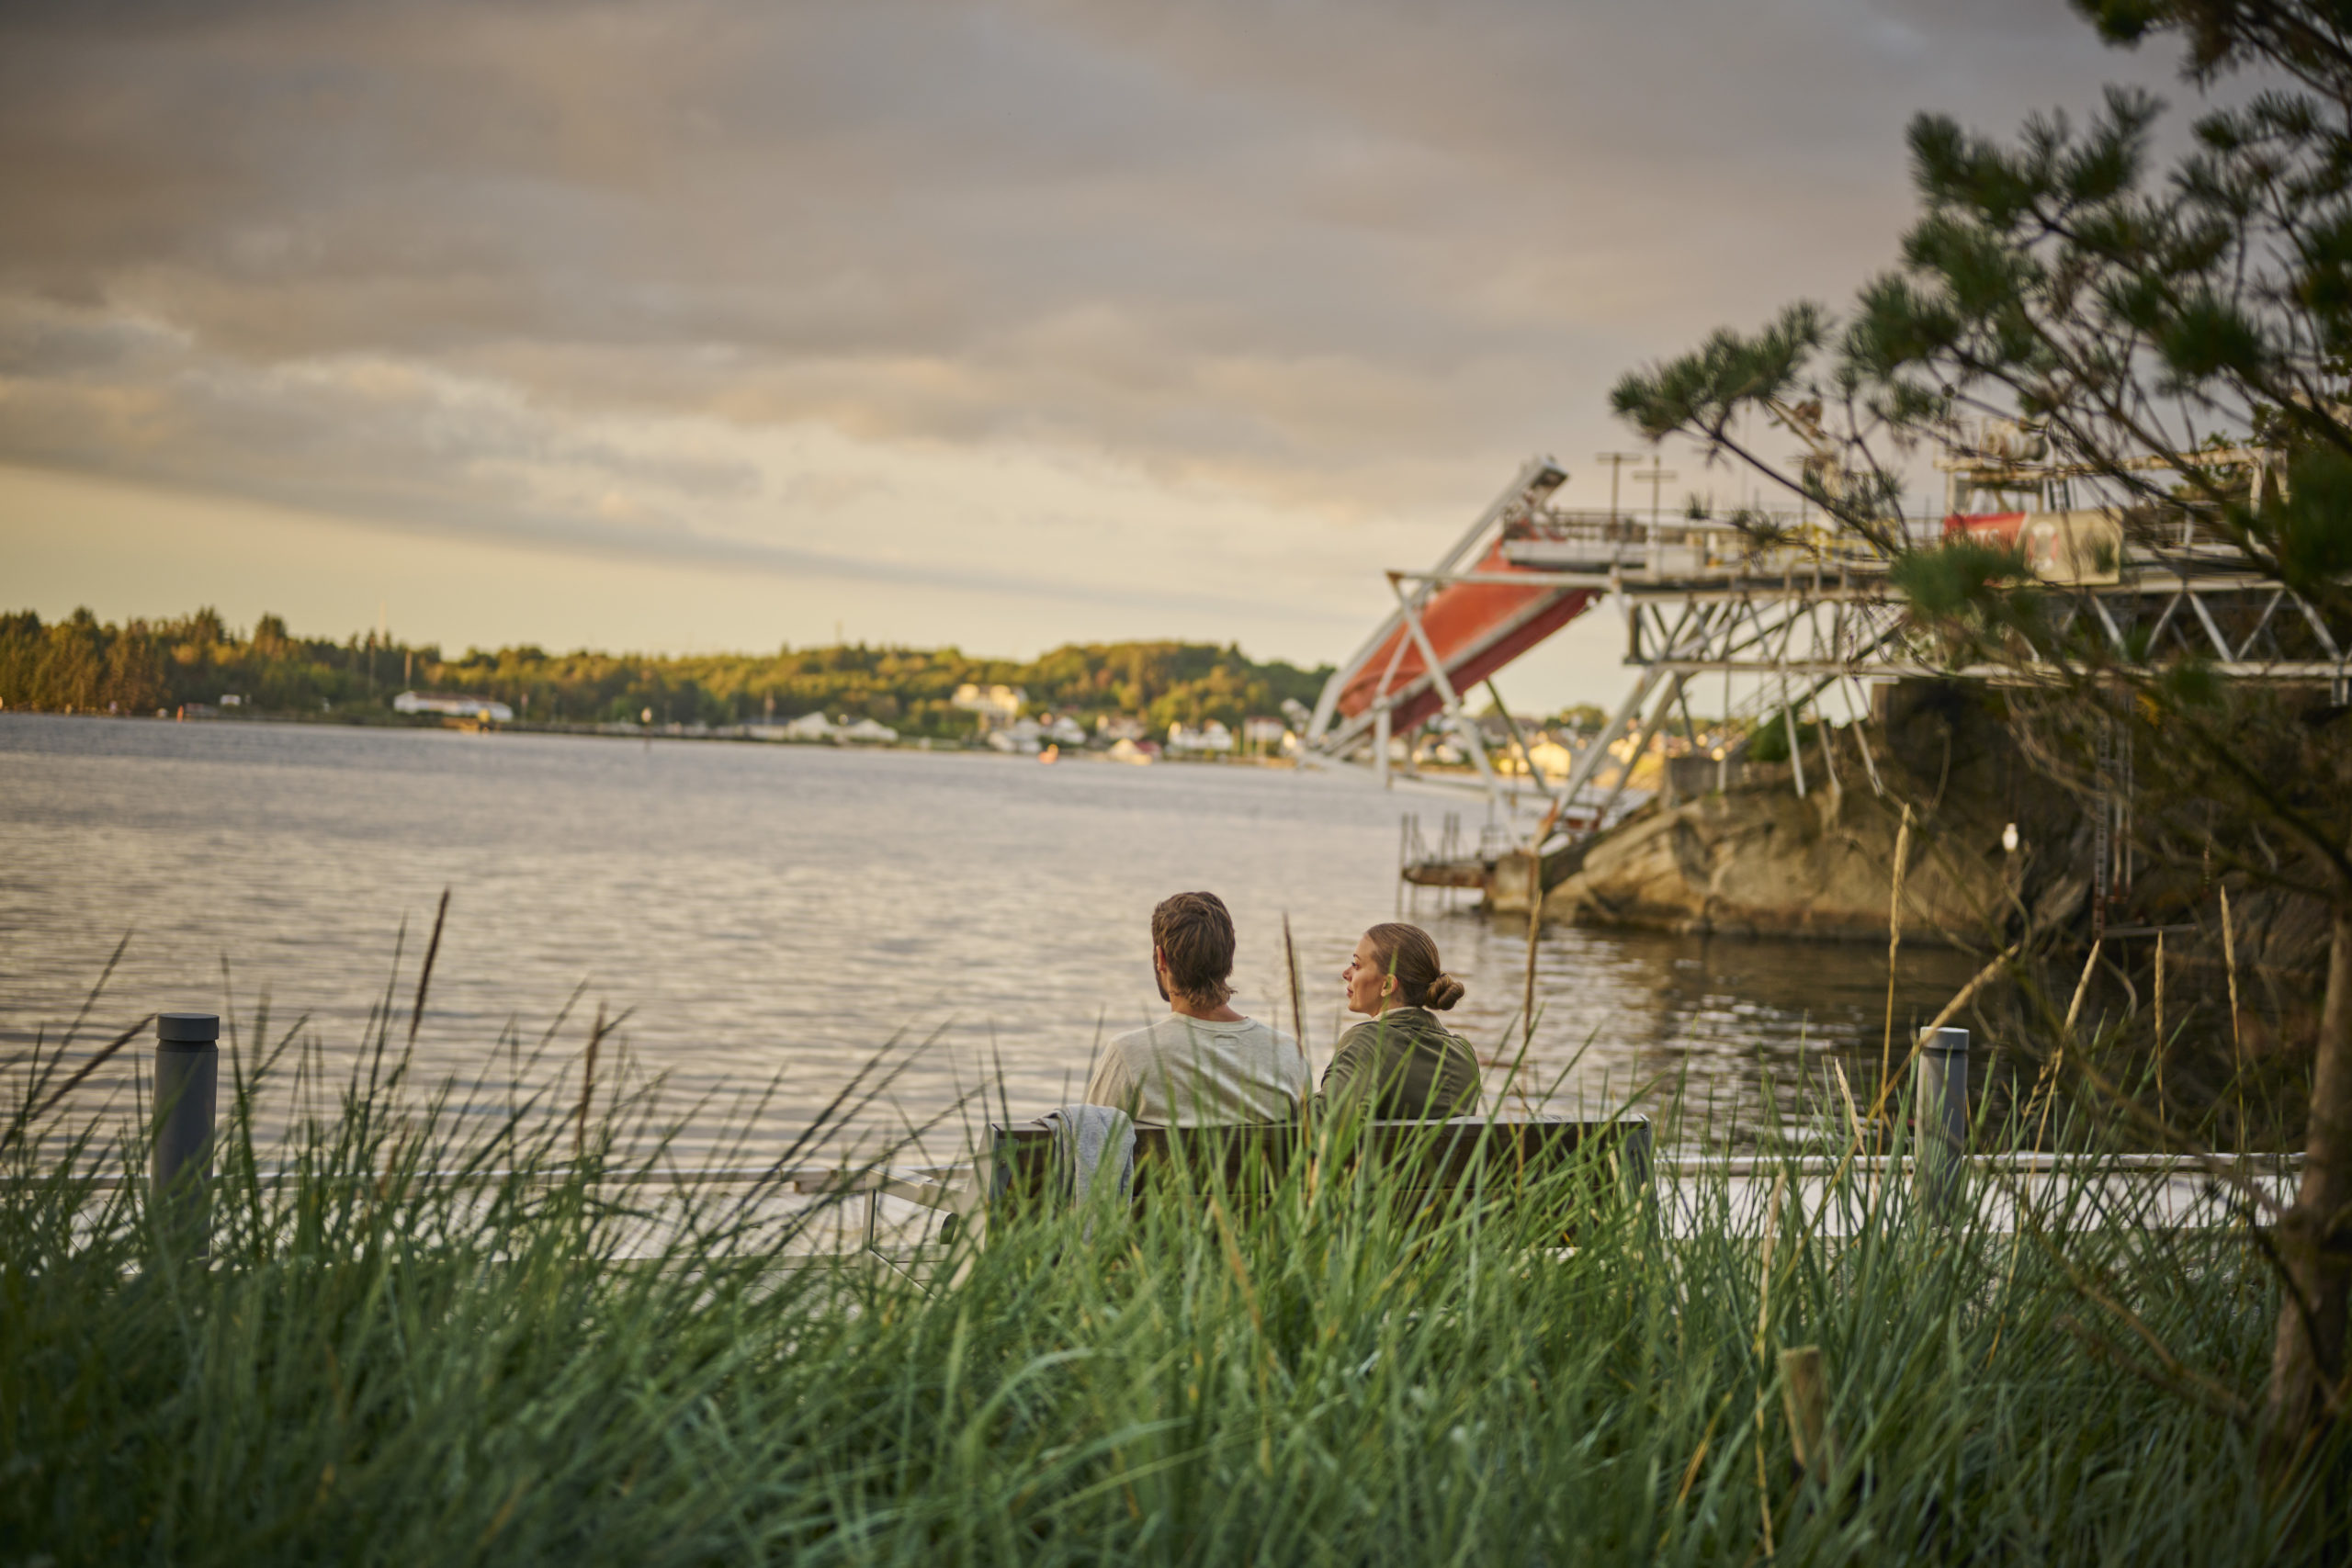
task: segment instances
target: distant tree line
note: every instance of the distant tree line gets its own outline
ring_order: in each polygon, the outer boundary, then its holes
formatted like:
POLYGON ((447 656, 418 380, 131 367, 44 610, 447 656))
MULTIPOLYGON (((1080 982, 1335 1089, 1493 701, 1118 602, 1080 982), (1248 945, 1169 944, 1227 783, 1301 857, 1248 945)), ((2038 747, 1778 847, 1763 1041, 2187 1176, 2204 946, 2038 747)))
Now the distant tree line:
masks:
POLYGON ((1249 660, 1237 647, 1169 641, 1067 645, 1029 662, 970 656, 953 647, 930 650, 861 645, 668 658, 581 651, 553 654, 530 645, 445 657, 440 648, 357 634, 341 640, 293 637, 279 615, 262 615, 245 636, 209 608, 172 620, 101 623, 87 608, 47 625, 33 612, 0 615, 0 703, 14 710, 145 713, 235 697, 250 708, 280 713, 391 719, 391 697, 407 689, 481 695, 508 703, 522 719, 556 722, 634 721, 650 709, 656 722, 718 725, 786 719, 817 710, 834 717, 873 717, 910 734, 951 737, 972 732, 977 717, 952 705, 958 686, 1002 684, 1024 688, 1033 712, 1139 716, 1154 729, 1276 714, 1285 698, 1312 705, 1330 671, 1249 660))

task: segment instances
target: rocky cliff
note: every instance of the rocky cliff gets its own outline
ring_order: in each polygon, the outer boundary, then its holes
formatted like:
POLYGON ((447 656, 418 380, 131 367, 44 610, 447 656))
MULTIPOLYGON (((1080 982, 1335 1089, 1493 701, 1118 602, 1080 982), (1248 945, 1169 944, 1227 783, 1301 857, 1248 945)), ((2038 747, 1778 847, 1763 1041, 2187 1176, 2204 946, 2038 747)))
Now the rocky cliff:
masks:
POLYGON ((1903 913, 1905 940, 1983 942, 2023 899, 2053 913, 2082 899, 2082 884, 2058 869, 2074 863, 2080 811, 2031 784, 1995 712, 1968 692, 1924 683, 1892 692, 1871 727, 1876 742, 1850 730, 1825 733, 1807 743, 1808 793, 1800 799, 1790 782, 1755 782, 1679 802, 1660 798, 1572 854, 1545 897, 1546 917, 1591 924, 1739 935, 1885 941, 1892 865, 1905 803, 1915 815, 1903 913), (2003 829, 2018 822, 2025 847, 2015 856, 2003 850, 2003 829))
MULTIPOLYGON (((1888 930, 1891 871, 1900 823, 1899 804, 1872 795, 1817 788, 1800 800, 1790 788, 1752 787, 1669 806, 1654 805, 1592 844, 1577 871, 1545 895, 1546 916, 1583 922, 1736 935, 1884 940, 1888 930)), ((1910 934, 1930 939, 1937 931, 1982 933, 2002 900, 2001 823, 1978 820, 1966 832, 1915 833, 1914 854, 1905 879, 1905 928, 1910 934)))

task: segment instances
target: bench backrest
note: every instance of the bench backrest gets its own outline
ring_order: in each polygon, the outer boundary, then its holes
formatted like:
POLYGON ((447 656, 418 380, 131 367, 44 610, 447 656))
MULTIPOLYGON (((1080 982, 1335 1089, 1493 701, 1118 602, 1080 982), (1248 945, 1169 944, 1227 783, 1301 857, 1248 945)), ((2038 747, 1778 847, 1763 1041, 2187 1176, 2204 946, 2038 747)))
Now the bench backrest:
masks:
MULTIPOLYGON (((1619 1164, 1609 1179, 1646 1191, 1650 1176, 1650 1126, 1639 1116, 1597 1121, 1536 1116, 1459 1120, 1433 1125, 1412 1122, 1371 1122, 1347 1141, 1346 1168, 1393 1182, 1393 1194, 1419 1207, 1475 1192, 1484 1201, 1499 1200, 1585 1155, 1615 1153, 1619 1164)), ((1294 1163, 1314 1152, 1306 1131, 1299 1122, 1136 1129, 1135 1198, 1139 1206, 1154 1192, 1204 1198, 1213 1191, 1246 1206, 1275 1190, 1294 1163)), ((1054 1194, 1054 1133, 1047 1127, 990 1125, 989 1134, 998 1199, 1040 1201, 1054 1194)))

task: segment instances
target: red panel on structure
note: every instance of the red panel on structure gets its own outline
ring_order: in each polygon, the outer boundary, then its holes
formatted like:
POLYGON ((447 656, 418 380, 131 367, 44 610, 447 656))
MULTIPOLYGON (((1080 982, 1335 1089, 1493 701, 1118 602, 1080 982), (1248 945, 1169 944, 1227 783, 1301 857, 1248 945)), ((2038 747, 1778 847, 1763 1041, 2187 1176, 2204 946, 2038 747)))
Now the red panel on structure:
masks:
MULTIPOLYGON (((1467 691, 1582 614, 1596 595, 1595 590, 1565 590, 1546 584, 1481 583, 1453 583, 1441 588, 1419 609, 1423 628, 1458 694, 1467 691)), ((1405 690, 1421 678, 1426 665, 1408 627, 1400 626, 1365 659, 1338 697, 1337 711, 1351 718, 1363 714, 1381 693, 1405 690)), ((1442 699, 1432 683, 1396 705, 1391 718, 1393 731, 1401 735, 1442 710, 1442 699)), ((1471 570, 1499 575, 1520 570, 1505 558, 1498 540, 1471 570)))
POLYGON ((2028 513, 2022 512, 1974 514, 1949 513, 1943 523, 1943 536, 1948 539, 1962 535, 1994 540, 2005 547, 2017 547, 2020 530, 2028 513))

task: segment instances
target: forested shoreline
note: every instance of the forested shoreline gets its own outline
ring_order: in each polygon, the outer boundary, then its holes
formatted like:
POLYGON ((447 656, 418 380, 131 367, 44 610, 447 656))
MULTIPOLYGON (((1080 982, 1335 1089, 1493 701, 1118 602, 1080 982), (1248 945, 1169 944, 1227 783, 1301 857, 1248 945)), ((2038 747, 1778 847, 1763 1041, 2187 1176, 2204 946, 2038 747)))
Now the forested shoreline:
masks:
POLYGON ((390 703, 403 690, 459 694, 503 701, 528 721, 595 723, 636 720, 649 709, 661 724, 734 724, 821 712, 837 718, 872 717, 910 735, 953 737, 974 731, 978 716, 952 705, 959 685, 1020 686, 1036 712, 1136 716, 1154 729, 1274 714, 1285 699, 1312 704, 1330 671, 1250 660, 1237 646, 1167 641, 1065 645, 1029 661, 969 655, 954 647, 922 649, 858 644, 751 654, 642 655, 580 650, 558 653, 526 645, 447 656, 439 647, 358 633, 341 640, 292 635, 280 616, 265 614, 246 632, 207 607, 178 618, 105 624, 86 608, 48 624, 31 611, 0 614, 0 705, 10 710, 151 714, 232 699, 246 711, 368 722, 403 722, 390 703))

